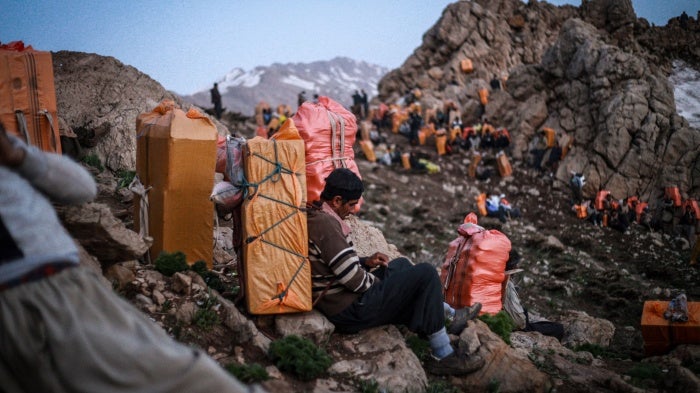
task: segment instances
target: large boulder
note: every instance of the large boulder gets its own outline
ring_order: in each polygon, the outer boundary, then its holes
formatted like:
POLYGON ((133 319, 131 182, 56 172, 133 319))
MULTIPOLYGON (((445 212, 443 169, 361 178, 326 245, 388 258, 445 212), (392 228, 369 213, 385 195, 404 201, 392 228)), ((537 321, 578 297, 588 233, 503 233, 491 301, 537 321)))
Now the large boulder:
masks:
POLYGON ((181 104, 179 97, 163 88, 158 82, 131 66, 123 64, 115 58, 86 53, 66 51, 53 52, 53 58, 58 114, 76 134, 86 154, 97 155, 107 168, 115 171, 121 169, 133 170, 135 166, 136 137, 135 128, 136 117, 141 113, 151 111, 162 99, 172 99, 181 104))

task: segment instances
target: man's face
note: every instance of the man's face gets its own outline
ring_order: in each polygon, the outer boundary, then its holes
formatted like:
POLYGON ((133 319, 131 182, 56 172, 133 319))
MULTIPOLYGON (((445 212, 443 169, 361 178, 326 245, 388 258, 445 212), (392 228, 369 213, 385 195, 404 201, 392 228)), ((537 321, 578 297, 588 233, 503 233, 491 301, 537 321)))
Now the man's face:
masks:
POLYGON ((358 199, 355 199, 347 201, 343 201, 340 196, 335 196, 330 204, 332 209, 340 218, 344 219, 354 211, 356 206, 359 201, 358 199))

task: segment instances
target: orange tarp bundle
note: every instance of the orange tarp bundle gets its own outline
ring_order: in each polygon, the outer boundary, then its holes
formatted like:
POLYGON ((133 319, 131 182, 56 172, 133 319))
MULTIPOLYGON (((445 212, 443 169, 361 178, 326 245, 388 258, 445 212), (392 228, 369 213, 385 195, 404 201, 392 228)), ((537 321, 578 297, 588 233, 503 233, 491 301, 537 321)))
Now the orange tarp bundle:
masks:
POLYGON ((325 179, 334 169, 342 167, 347 168, 361 177, 359 170, 355 161, 353 147, 357 131, 356 116, 338 103, 325 96, 320 96, 317 104, 306 101, 298 110, 292 119, 305 143, 306 153, 306 166, 307 200, 311 202, 318 200, 325 184, 325 179))
POLYGON ((489 94, 488 90, 484 88, 480 88, 478 92, 480 103, 485 106, 488 102, 488 98, 489 94))
POLYGON ((242 210, 242 224, 244 236, 243 256, 245 283, 245 296, 250 314, 272 314, 311 311, 311 272, 308 260, 308 233, 305 209, 306 201, 305 156, 304 141, 290 118, 270 140, 258 137, 248 140, 244 162, 245 173, 248 184, 248 197, 244 200, 242 210))
POLYGON ((604 201, 606 198, 609 193, 610 195, 610 191, 606 190, 599 190, 596 196, 595 203, 595 209, 601 211, 604 209, 604 201))
POLYGON ((555 137, 556 133, 554 129, 547 127, 545 127, 542 129, 545 133, 545 135, 547 143, 547 147, 550 148, 554 147, 556 142, 555 137))
POLYGON ((52 58, 51 52, 34 50, 31 46, 26 46, 20 41, 15 41, 5 45, 0 45, 0 120, 10 133, 18 136, 29 144, 36 146, 45 151, 62 153, 59 133, 52 58))
POLYGON ((504 234, 496 230, 486 230, 475 223, 477 216, 472 212, 465 219, 465 223, 459 226, 458 231, 459 237, 451 242, 441 270, 441 279, 446 302, 456 309, 470 306, 477 302, 482 304, 481 313, 496 314, 502 309, 502 284, 505 279, 505 268, 511 248, 511 242, 504 234))
POLYGON ((446 154, 446 150, 447 136, 445 129, 441 129, 436 132, 436 147, 438 155, 444 155, 446 154))
POLYGON ((685 211, 685 207, 689 205, 694 213, 696 219, 700 219, 700 207, 697 200, 693 199, 689 199, 683 202, 683 208, 685 211))
POLYGON ((508 158, 506 154, 502 152, 497 153, 496 157, 497 161, 497 166, 501 177, 506 177, 511 176, 513 172, 512 167, 508 158))
POLYGON ((476 198, 477 206, 479 213, 483 216, 487 216, 486 199, 486 194, 484 193, 480 193, 476 198))
MULTIPOLYGON (((182 251, 186 256, 189 264, 202 260, 211 268, 213 259, 213 205, 209 198, 212 190, 217 156, 217 130, 213 123, 205 116, 193 109, 185 114, 172 100, 165 100, 152 111, 140 114, 136 120, 137 143, 136 170, 141 183, 147 188, 152 187, 148 194, 148 233, 153 239, 153 244, 149 251, 152 259, 156 258, 161 251, 171 252, 182 251)), ((135 214, 135 227, 138 232, 140 227, 139 215, 135 214)), ((140 203, 134 203, 138 212, 140 203)))
POLYGON ((462 72, 466 73, 470 73, 474 71, 473 64, 471 60, 472 59, 462 59, 460 63, 460 67, 462 72))
POLYGON ((363 153, 368 161, 373 163, 376 162, 376 156, 374 150, 373 143, 369 140, 360 140, 359 143, 361 147, 363 153))
POLYGON ((674 186, 670 186, 665 188, 665 196, 669 198, 673 201, 673 205, 677 207, 681 207, 681 196, 678 187, 674 186))
POLYGON ((468 168, 468 175, 471 179, 476 177, 476 170, 478 165, 481 160, 482 157, 480 153, 476 152, 472 155, 472 160, 468 168))
POLYGON ((641 321, 641 330, 644 341, 644 347, 646 355, 659 355, 666 352, 676 345, 681 344, 700 344, 700 302, 687 302, 688 312, 688 322, 673 322, 664 318, 663 314, 668 309, 669 301, 645 301, 641 321))

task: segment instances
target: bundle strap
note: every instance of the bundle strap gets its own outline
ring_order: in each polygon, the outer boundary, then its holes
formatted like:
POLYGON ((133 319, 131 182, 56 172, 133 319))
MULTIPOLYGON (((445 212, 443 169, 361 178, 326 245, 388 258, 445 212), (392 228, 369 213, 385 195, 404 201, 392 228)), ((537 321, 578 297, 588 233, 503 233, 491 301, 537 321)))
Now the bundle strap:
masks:
POLYGON ((51 136, 52 148, 56 151, 57 151, 57 147, 56 138, 57 133, 54 125, 53 118, 49 112, 49 111, 45 109, 38 112, 43 115, 47 118, 47 119, 51 129, 51 136))
MULTIPOLYGON (((139 221, 140 223, 139 234, 144 241, 148 244, 149 248, 152 244, 152 239, 149 234, 149 208, 148 193, 152 188, 152 186, 146 187, 142 184, 137 174, 127 188, 140 197, 139 214, 139 221)), ((146 252, 146 259, 149 264, 150 262, 150 256, 148 252, 146 252)))
POLYGON ((29 145, 30 143, 30 139, 27 126, 26 118, 23 111, 19 110, 16 110, 15 113, 20 133, 24 139, 25 143, 29 145))

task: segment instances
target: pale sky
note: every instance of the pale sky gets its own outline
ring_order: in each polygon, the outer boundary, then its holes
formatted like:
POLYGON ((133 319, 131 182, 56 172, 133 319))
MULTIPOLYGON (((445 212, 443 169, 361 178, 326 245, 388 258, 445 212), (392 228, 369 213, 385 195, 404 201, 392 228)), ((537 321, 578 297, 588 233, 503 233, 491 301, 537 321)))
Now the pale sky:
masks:
MULTIPOLYGON (((146 73, 166 88, 180 94, 190 94, 210 87, 213 82, 235 68, 250 69, 275 63, 308 62, 331 59, 337 56, 343 56, 393 69, 400 66, 422 42, 422 35, 438 21, 445 7, 454 1, 446 0, 261 0, 174 1, 132 0, 111 1, 69 0, 58 1, 24 0, 0 0, 0 43, 20 40, 38 50, 58 51, 69 50, 111 56, 146 73)), ((657 25, 665 25, 668 19, 679 15, 684 10, 694 18, 700 8, 700 0, 633 0, 637 16, 646 18, 657 25)), ((579 5, 581 1, 567 0, 554 0, 549 3, 579 5)))

